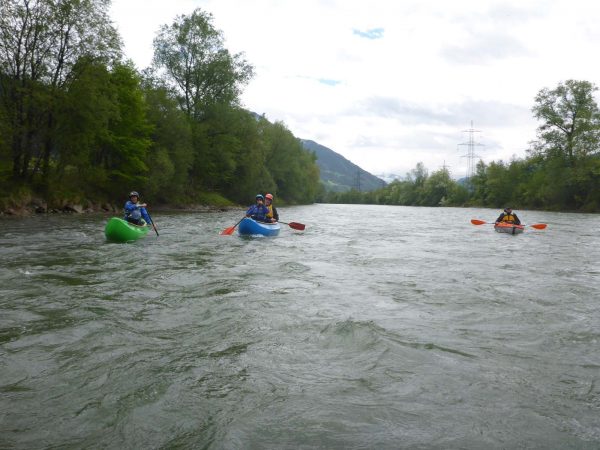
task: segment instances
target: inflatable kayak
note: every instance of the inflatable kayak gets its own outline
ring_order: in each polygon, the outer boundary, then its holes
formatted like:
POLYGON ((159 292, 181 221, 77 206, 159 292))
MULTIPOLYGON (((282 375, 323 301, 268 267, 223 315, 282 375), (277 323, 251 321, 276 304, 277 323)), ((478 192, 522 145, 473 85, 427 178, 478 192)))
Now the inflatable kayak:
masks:
POLYGON ((268 223, 258 222, 250 218, 245 218, 239 223, 238 232, 241 235, 253 235, 274 236, 278 235, 281 227, 279 223, 268 223))
POLYGON ((498 232, 510 234, 518 234, 523 233, 524 229, 524 225, 519 225, 507 223, 500 222, 495 224, 494 229, 498 232))
POLYGON ((112 217, 105 226, 105 235, 108 240, 116 242, 123 242, 134 241, 146 235, 149 231, 150 227, 145 225, 141 226, 132 224, 120 218, 112 217))

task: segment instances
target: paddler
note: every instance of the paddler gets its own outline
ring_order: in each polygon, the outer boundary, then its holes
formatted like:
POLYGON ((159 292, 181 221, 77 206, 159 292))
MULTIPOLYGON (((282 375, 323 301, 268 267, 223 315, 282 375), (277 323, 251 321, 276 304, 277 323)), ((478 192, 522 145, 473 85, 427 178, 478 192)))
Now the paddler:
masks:
POLYGON ((147 204, 145 203, 139 203, 139 199, 140 195, 137 191, 132 191, 129 195, 129 200, 125 204, 124 208, 125 216, 124 218, 126 221, 136 225, 148 225, 152 224, 152 220, 146 210, 147 204))
POLYGON ((279 216, 276 208, 274 207, 273 202, 273 195, 269 193, 268 192, 265 196, 265 205, 268 209, 269 211, 266 216, 266 221, 269 222, 275 222, 279 221, 279 216))
POLYGON ((246 212, 246 217, 249 217, 257 221, 264 222, 270 221, 266 217, 270 210, 265 206, 264 201, 264 196, 261 194, 257 194, 255 198, 256 202, 255 204, 250 206, 246 212))
POLYGON ((502 222, 507 223, 519 225, 521 224, 520 220, 515 213, 514 214, 511 207, 508 207, 504 209, 504 210, 496 220, 496 223, 502 222))

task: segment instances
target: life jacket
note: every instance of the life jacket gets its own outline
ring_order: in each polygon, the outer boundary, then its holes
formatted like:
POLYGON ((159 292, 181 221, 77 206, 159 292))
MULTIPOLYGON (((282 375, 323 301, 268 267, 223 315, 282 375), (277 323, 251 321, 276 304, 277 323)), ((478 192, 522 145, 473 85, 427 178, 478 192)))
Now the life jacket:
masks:
POLYGON ((504 212, 504 216, 502 218, 501 222, 514 222, 516 221, 516 217, 515 219, 514 215, 504 212))
POLYGON ((139 220, 142 218, 141 209, 142 208, 136 206, 136 208, 130 211, 129 210, 125 210, 125 219, 130 218, 135 220, 139 220))
POLYGON ((246 214, 249 215, 254 219, 260 221, 264 221, 266 216, 269 211, 267 207, 264 205, 253 205, 247 210, 246 214))
POLYGON ((274 217, 273 212, 273 207, 271 203, 268 207, 267 205, 268 211, 267 215, 266 213, 266 218, 268 218, 270 219, 274 217))

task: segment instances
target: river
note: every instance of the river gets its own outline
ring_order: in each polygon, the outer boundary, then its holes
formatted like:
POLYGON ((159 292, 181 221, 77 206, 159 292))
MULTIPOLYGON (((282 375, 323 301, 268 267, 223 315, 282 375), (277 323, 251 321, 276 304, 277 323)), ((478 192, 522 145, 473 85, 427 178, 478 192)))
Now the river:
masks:
POLYGON ((547 223, 549 228, 513 236, 494 232, 491 225, 473 226, 470 218, 493 221, 500 211, 487 209, 344 205, 279 207, 281 220, 307 224, 303 233, 284 225, 278 238, 246 238, 218 234, 238 221, 242 213, 153 213, 160 233, 129 244, 106 243, 102 231, 108 215, 52 215, 0 220, 0 448, 47 448, 366 449, 504 449, 523 448, 598 449, 600 440, 600 215, 517 211, 524 224, 547 223))

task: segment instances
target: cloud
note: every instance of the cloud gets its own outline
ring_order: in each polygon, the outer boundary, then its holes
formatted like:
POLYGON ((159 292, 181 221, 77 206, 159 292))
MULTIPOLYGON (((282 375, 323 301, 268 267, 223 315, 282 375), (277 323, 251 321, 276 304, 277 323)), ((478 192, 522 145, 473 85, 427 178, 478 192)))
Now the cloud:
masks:
POLYGON ((477 100, 469 99, 461 102, 440 104, 417 104, 405 101, 392 97, 371 97, 358 103, 356 107, 346 112, 351 115, 360 115, 367 114, 374 117, 393 118, 405 124, 415 124, 463 126, 473 120, 483 126, 508 126, 518 124, 531 119, 531 113, 530 109, 517 105, 494 100, 477 100))
POLYGON ((125 42, 125 52, 141 69, 151 61, 153 36, 161 24, 170 23, 176 14, 189 14, 196 6, 213 14, 216 27, 223 31, 227 48, 234 53, 244 52, 248 61, 256 67, 256 77, 245 87, 241 100, 246 108, 265 114, 270 121, 283 121, 296 136, 317 141, 373 173, 395 171, 403 174, 421 160, 432 171, 446 162, 457 175, 464 176, 466 148, 458 146, 469 138, 464 131, 472 127, 480 131, 474 135, 483 146, 477 151, 485 161, 508 159, 514 154, 523 156, 538 127, 531 112, 535 96, 543 87, 554 88, 558 82, 568 79, 595 81, 600 73, 600 61, 592 57, 600 46, 600 3, 583 0, 456 0, 404 0, 396 2, 385 0, 306 0, 302 2, 265 0, 170 0, 112 0, 111 11, 125 42), (140 10, 145 12, 138 20, 131 20, 140 10))
POLYGON ((383 38, 384 30, 384 28, 373 28, 365 31, 361 31, 357 29, 353 29, 353 34, 358 36, 364 38, 372 40, 379 39, 383 38))
POLYGON ((515 5, 507 4, 503 2, 499 4, 492 4, 488 10, 475 16, 475 20, 483 22, 495 23, 504 28, 508 26, 516 26, 520 24, 527 24, 533 20, 544 19, 548 14, 548 9, 544 1, 537 1, 521 2, 515 5))
POLYGON ((329 86, 335 86, 341 83, 342 82, 338 80, 326 79, 319 79, 318 82, 326 85, 329 86))
POLYGON ((472 33, 466 41, 465 45, 450 45, 442 48, 440 52, 441 56, 452 63, 461 64, 470 64, 474 65, 485 64, 496 61, 500 59, 522 57, 528 56, 531 52, 516 38, 507 34, 494 32, 484 32, 482 33, 472 33))

